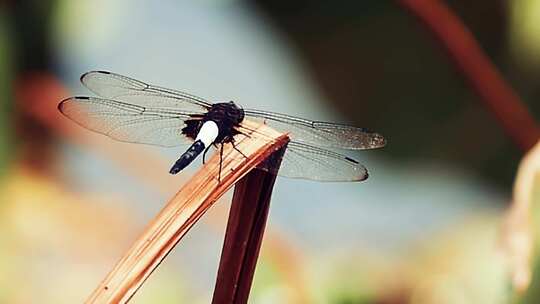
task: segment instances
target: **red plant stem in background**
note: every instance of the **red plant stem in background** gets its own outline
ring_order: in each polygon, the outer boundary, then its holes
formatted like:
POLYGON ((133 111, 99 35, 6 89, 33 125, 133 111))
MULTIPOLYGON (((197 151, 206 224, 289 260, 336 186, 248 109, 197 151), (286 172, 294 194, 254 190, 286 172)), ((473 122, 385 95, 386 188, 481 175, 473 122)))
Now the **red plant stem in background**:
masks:
POLYGON ((399 4, 423 22, 427 28, 444 47, 454 62, 479 96, 487 110, 494 115, 508 136, 524 151, 528 150, 540 139, 540 130, 527 108, 513 89, 505 81, 494 65, 483 52, 480 46, 471 33, 460 20, 442 1, 434 0, 396 0, 399 4))
MULTIPOLYGON (((260 169, 254 169, 236 184, 227 227, 213 298, 213 304, 247 303, 266 223, 272 190, 277 176, 260 169)), ((280 159, 274 163, 278 167, 284 152, 283 148, 273 153, 269 158, 280 159)))

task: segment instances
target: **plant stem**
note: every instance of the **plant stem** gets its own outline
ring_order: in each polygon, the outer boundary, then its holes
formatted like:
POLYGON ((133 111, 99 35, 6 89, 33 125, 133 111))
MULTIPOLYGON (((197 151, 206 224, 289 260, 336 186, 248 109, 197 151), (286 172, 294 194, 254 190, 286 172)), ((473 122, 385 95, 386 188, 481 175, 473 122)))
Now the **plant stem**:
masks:
POLYGON ((98 286, 85 303, 127 303, 135 293, 180 240, 213 204, 233 185, 252 169, 288 142, 288 137, 262 124, 246 121, 242 123, 248 126, 257 133, 239 140, 236 144, 247 157, 243 156, 229 145, 225 150, 223 160, 216 154, 197 172, 165 206, 148 225, 141 235, 108 275, 98 286), (219 166, 222 166, 221 181, 218 182, 219 166))
POLYGON ((435 0, 396 0, 399 4, 413 15, 418 18, 445 49, 460 71, 478 95, 484 106, 497 120, 506 133, 513 141, 519 147, 525 152, 534 146, 540 137, 540 129, 524 104, 517 94, 503 78, 495 66, 484 53, 472 34, 454 13, 447 7, 443 1, 435 0))
MULTIPOLYGON (((272 190, 276 179, 276 175, 259 169, 253 169, 240 181, 236 185, 229 217, 212 303, 216 304, 233 303, 238 304, 247 302, 252 282, 265 227, 267 217, 269 209, 272 190)), ((269 157, 278 160, 272 164, 279 166, 284 152, 284 147, 269 157)))

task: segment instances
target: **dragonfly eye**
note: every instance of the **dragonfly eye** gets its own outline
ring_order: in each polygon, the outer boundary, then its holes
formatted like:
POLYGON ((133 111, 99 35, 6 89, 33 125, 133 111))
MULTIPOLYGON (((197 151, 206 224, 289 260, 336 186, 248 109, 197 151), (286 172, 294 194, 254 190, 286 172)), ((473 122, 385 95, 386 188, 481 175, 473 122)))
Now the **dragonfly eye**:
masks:
POLYGON ((244 113, 243 109, 239 109, 238 122, 239 123, 243 121, 245 117, 245 113, 244 113))

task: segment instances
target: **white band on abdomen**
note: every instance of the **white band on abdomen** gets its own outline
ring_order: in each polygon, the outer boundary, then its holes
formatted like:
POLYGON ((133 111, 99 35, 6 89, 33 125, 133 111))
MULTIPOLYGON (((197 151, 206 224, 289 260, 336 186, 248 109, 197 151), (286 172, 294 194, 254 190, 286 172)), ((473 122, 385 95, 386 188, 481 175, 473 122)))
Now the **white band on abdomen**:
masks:
POLYGON ((205 147, 206 148, 210 146, 214 141, 217 137, 219 133, 219 129, 217 125, 214 121, 209 120, 204 123, 199 132, 195 140, 200 140, 204 143, 205 147))

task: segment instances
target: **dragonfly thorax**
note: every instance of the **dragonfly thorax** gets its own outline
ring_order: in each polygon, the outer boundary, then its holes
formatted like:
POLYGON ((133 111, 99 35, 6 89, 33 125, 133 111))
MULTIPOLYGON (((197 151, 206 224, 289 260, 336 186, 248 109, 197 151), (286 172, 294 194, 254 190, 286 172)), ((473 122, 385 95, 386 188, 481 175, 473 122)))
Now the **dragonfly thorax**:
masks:
POLYGON ((227 143, 232 141, 234 136, 241 133, 235 129, 244 119, 244 113, 243 109, 239 108, 234 102, 230 101, 231 102, 216 103, 212 105, 206 114, 202 115, 193 115, 191 120, 185 120, 186 126, 182 131, 185 135, 195 140, 204 123, 211 120, 217 124, 219 131, 218 135, 214 142, 215 143, 227 143))

